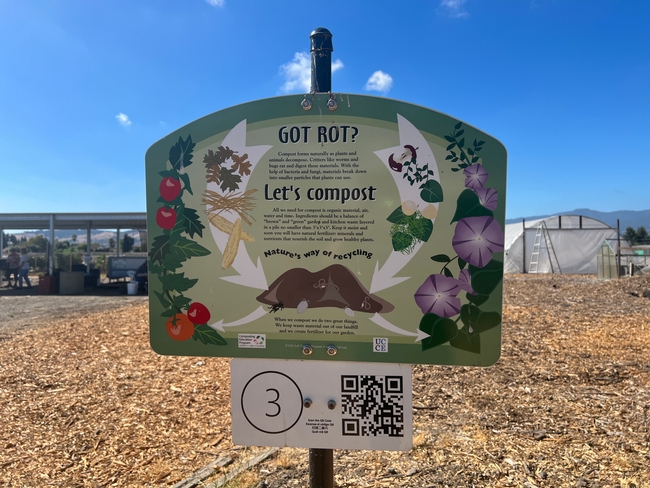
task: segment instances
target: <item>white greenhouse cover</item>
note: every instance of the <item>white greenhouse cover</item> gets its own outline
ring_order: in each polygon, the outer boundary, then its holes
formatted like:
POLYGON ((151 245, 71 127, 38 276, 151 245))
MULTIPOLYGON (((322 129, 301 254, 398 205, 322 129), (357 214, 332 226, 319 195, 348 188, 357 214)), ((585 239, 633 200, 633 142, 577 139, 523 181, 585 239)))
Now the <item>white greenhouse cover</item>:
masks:
MULTIPOLYGON (((563 215, 525 222, 525 231, 522 223, 507 224, 505 230, 504 273, 521 273, 529 271, 531 258, 538 228, 542 220, 545 224, 562 273, 567 274, 597 274, 597 255, 602 244, 607 241, 613 244, 617 239, 617 230, 598 220, 585 216, 563 215)), ((548 254, 553 252, 547 247, 542 234, 537 273, 559 273, 553 258, 553 268, 548 254)))

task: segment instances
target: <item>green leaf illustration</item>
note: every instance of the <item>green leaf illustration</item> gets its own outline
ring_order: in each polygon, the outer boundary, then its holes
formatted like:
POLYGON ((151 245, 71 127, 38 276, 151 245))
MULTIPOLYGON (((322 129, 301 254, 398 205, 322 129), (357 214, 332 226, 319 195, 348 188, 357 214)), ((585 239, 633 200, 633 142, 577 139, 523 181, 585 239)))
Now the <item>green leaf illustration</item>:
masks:
POLYGON ((156 236, 153 240, 149 254, 150 261, 153 263, 157 261, 162 263, 163 258, 169 253, 170 248, 169 239, 169 235, 163 234, 164 235, 156 236))
POLYGON ((501 315, 497 312, 482 312, 477 306, 470 304, 462 305, 460 314, 461 320, 470 334, 478 334, 484 332, 500 325, 501 323, 501 315))
POLYGON ((421 189, 420 195, 423 200, 429 203, 437 203, 443 201, 443 191, 442 187, 438 181, 430 179, 420 187, 421 189))
POLYGON ((398 252, 404 251, 408 249, 412 246, 413 242, 413 236, 410 235, 404 232, 398 232, 393 233, 391 237, 392 241, 393 249, 398 252))
POLYGON ((451 259, 448 255, 444 254, 437 254, 439 255, 432 256, 431 259, 436 262, 447 263, 451 261, 451 259))
POLYGON ((179 171, 183 167, 187 167, 192 164, 192 152, 196 144, 192 142, 191 134, 189 135, 185 141, 181 136, 177 143, 170 149, 169 156, 170 162, 174 170, 179 171))
POLYGON ((190 237, 194 237, 195 234, 202 238, 202 231, 205 227, 201 222, 196 210, 188 208, 185 208, 183 213, 184 217, 184 226, 186 231, 190 237))
POLYGON ((419 325, 419 329, 431 336, 422 340, 422 350, 424 351, 438 346, 448 342, 458 334, 458 328, 456 324, 453 320, 447 318, 443 318, 435 314, 429 313, 423 316, 419 325))
POLYGON ((493 259, 482 268, 478 268, 471 265, 468 267, 471 277, 471 284, 473 289, 480 295, 487 295, 491 294, 503 278, 503 262, 495 259, 493 259))
POLYGON ((451 223, 457 222, 462 219, 467 217, 486 216, 493 216, 493 212, 481 205, 478 197, 474 191, 470 189, 465 189, 459 196, 457 200, 457 206, 456 211, 451 223))
POLYGON ((187 258, 210 255, 210 251, 204 247, 193 241, 183 236, 181 236, 173 245, 173 252, 179 256, 183 256, 187 258))
POLYGON ((391 213, 387 219, 389 222, 398 224, 404 222, 407 218, 407 217, 403 212, 401 207, 402 206, 398 207, 391 213))
POLYGON ((158 173, 162 178, 168 177, 171 177, 177 179, 178 177, 178 172, 174 170, 164 170, 158 173))
POLYGON ((163 294, 159 292, 154 290, 155 295, 156 295, 159 300, 161 304, 164 308, 168 308, 170 306, 170 302, 167 299, 163 294))
POLYGON ((215 330, 207 325, 199 325, 195 327, 195 331, 193 337, 194 340, 199 340, 206 345, 210 344, 217 345, 227 345, 227 341, 215 330))
POLYGON ((489 298, 489 295, 483 295, 481 294, 473 295, 469 293, 466 293, 466 297, 470 303, 475 304, 473 305, 479 306, 486 302, 489 298))
POLYGON ((178 274, 168 274, 160 276, 159 279, 163 286, 163 293, 171 291, 175 291, 181 293, 188 290, 194 286, 198 281, 198 279, 190 279, 185 277, 183 272, 178 274))
POLYGON ((184 186, 184 190, 188 192, 189 194, 193 195, 193 193, 191 187, 189 175, 187 173, 183 173, 179 175, 179 177, 183 182, 184 186))
POLYGON ((433 229, 433 222, 430 220, 420 216, 421 217, 413 218, 409 219, 408 228, 408 232, 415 238, 423 242, 427 242, 432 233, 433 229))
POLYGON ((479 334, 473 334, 469 335, 465 330, 464 327, 458 334, 455 338, 450 341, 450 345, 455 348, 476 354, 480 354, 481 347, 480 336, 479 334))
POLYGON ((192 300, 188 297, 186 297, 182 295, 176 295, 173 299, 172 306, 179 310, 183 309, 189 306, 192 300))
POLYGON ((157 264, 150 262, 148 267, 149 271, 149 273, 160 274, 164 273, 164 268, 158 264, 157 264))
POLYGON ((163 267, 166 271, 174 271, 182 266, 183 263, 188 259, 183 256, 180 256, 172 252, 172 253, 167 254, 164 258, 161 263, 163 267))

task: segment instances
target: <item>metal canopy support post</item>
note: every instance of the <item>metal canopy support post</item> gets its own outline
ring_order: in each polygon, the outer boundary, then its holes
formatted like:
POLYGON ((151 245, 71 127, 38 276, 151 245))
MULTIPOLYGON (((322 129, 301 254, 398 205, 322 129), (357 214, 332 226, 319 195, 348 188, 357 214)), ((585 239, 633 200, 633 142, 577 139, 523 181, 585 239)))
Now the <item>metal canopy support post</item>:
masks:
MULTIPOLYGON (((310 91, 313 93, 324 93, 331 92, 331 54, 333 50, 332 35, 328 29, 320 27, 315 29, 310 35, 311 47, 311 87, 310 91)), ((310 476, 310 488, 333 488, 333 449, 317 449, 309 448, 309 454, 310 476)))
POLYGON ((54 224, 54 214, 50 214, 50 240, 48 248, 48 275, 53 277, 54 271, 54 249, 55 245, 54 241, 55 237, 54 224))
MULTIPOLYGON (((4 230, 0 225, 0 257, 2 256, 2 252, 4 248, 4 238, 3 240, 4 234, 4 230)), ((2 284, 3 280, 5 276, 1 269, 0 271, 0 287, 2 284)), ((7 271, 7 278, 9 276, 7 271)), ((8 241, 7 239, 7 244, 9 244, 8 241)))
POLYGON ((120 255, 120 229, 118 226, 116 234, 116 241, 117 239, 116 246, 116 257, 119 257, 120 255))
POLYGON ((620 219, 617 219, 617 245, 618 243, 617 250, 617 278, 620 279, 621 277, 621 242, 620 223, 620 219))
POLYGON ((522 219, 523 247, 522 271, 524 274, 527 273, 526 266, 526 223, 525 219, 522 219))

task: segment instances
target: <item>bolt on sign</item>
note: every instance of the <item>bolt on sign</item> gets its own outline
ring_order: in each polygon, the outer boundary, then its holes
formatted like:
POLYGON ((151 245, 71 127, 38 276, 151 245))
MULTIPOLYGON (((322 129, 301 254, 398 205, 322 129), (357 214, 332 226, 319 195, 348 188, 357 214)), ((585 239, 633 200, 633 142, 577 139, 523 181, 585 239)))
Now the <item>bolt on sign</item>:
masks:
POLYGON ((338 94, 314 94, 260 100, 224 109, 184 126, 153 145, 146 154, 147 207, 149 239, 150 338, 153 349, 162 354, 180 355, 488 366, 500 356, 506 175, 506 149, 496 139, 454 118, 423 107, 378 97, 338 94))

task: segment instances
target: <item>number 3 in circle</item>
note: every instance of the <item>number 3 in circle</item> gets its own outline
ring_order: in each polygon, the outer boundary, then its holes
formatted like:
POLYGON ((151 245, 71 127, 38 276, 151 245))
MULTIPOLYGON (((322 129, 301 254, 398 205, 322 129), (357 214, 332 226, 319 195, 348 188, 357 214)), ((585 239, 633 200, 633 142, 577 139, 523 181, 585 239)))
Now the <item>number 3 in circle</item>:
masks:
POLYGON ((281 411, 281 408, 277 401, 280 397, 280 394, 278 390, 274 388, 269 388, 265 391, 267 392, 274 391, 276 395, 274 400, 269 400, 267 403, 275 405, 277 409, 276 413, 272 414, 266 413, 266 416, 271 417, 275 417, 279 415, 281 411))

